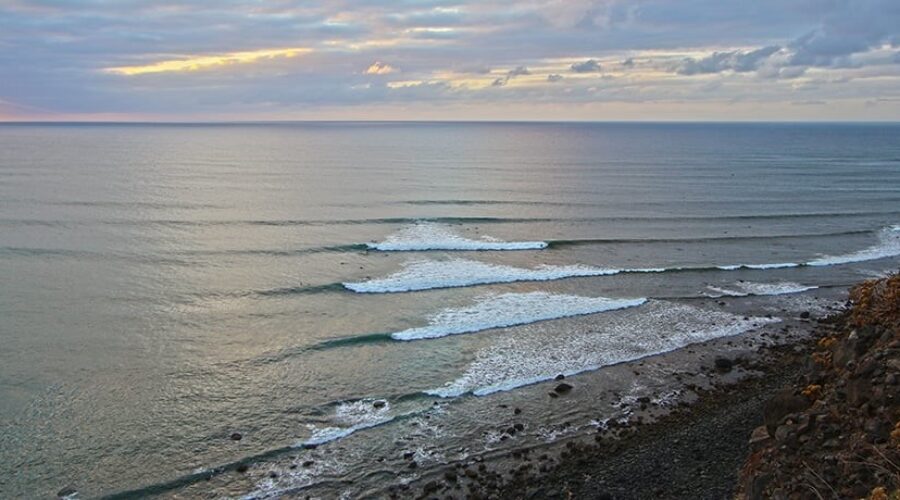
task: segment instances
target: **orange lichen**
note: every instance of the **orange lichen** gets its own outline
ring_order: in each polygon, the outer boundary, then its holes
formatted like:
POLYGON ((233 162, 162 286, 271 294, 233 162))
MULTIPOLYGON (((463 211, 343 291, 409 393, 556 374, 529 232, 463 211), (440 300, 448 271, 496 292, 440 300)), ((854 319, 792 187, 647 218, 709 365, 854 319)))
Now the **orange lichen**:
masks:
POLYGON ((825 348, 825 349, 829 348, 836 342, 836 338, 833 336, 827 336, 829 337, 824 337, 820 339, 817 343, 820 348, 825 348))
POLYGON ((895 425, 890 435, 892 441, 898 444, 900 444, 900 421, 898 421, 895 425))
POLYGON ((811 384, 806 387, 802 392, 803 395, 813 400, 818 399, 821 393, 822 386, 817 384, 811 384))
POLYGON ((888 496, 885 488, 880 486, 873 489, 868 498, 870 500, 888 500, 888 496))
POLYGON ((866 281, 852 288, 850 292, 850 299, 853 307, 850 312, 850 320, 853 325, 858 327, 871 326, 880 326, 892 329, 895 333, 900 334, 900 274, 896 274, 884 279, 866 281))
POLYGON ((817 353, 812 353, 812 358, 815 363, 823 367, 827 367, 830 366, 831 360, 831 352, 817 353))

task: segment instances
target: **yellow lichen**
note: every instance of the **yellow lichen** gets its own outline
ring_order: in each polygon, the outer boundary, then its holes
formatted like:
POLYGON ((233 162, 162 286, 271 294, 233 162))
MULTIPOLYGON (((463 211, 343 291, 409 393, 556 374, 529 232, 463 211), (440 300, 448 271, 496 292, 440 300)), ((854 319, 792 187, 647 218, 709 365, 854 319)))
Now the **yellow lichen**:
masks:
POLYGON ((811 384, 806 387, 802 392, 803 395, 813 400, 817 400, 821 393, 822 386, 817 384, 811 384))
POLYGON ((880 486, 873 489, 868 498, 870 500, 888 500, 888 496, 885 488, 880 486))
POLYGON ((852 288, 850 292, 850 299, 853 306, 850 313, 851 324, 858 327, 871 326, 880 326, 892 329, 896 333, 900 333, 900 273, 883 279, 866 281, 852 288))
POLYGON ((827 336, 829 337, 824 337, 819 340, 818 342, 818 346, 822 348, 829 348, 836 342, 836 338, 833 336, 827 336))

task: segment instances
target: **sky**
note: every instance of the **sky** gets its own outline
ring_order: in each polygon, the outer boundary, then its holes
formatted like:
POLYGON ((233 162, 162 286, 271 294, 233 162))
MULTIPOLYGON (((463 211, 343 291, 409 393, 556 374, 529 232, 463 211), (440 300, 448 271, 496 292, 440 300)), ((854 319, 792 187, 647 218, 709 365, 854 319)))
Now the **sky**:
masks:
POLYGON ((467 120, 710 120, 863 121, 900 120, 900 0, 305 0, 238 1, 234 0, 0 0, 0 121, 467 120))

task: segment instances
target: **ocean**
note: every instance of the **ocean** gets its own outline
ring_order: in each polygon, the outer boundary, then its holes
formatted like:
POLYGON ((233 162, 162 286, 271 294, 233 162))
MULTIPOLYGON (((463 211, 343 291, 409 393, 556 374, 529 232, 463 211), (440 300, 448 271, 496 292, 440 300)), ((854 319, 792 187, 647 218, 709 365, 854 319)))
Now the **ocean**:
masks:
POLYGON ((739 338, 810 312, 819 316, 840 303, 847 285, 896 270, 900 261, 900 124, 357 123, 287 123, 281 124, 162 125, 112 124, 0 125, 0 497, 46 497, 69 485, 84 497, 166 495, 263 498, 285 494, 377 496, 383 485, 413 480, 446 463, 548 442, 617 415, 625 400, 645 393, 664 403, 673 364, 661 364, 640 382, 624 367, 725 339, 739 338), (547 398, 559 373, 576 386, 570 398, 547 398), (514 406, 525 421, 518 433, 501 432, 512 422, 514 406))

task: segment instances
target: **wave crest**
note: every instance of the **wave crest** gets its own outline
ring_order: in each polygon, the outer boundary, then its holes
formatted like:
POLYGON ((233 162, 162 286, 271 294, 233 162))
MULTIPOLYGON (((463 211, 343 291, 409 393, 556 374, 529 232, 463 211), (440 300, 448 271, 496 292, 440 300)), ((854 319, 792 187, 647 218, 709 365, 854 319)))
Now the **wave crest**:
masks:
POLYGON ((420 222, 404 228, 379 243, 367 243, 366 246, 370 249, 381 251, 428 251, 432 250, 463 251, 479 251, 496 250, 503 251, 544 249, 548 247, 548 243, 544 241, 529 241, 509 242, 487 237, 483 237, 478 240, 466 238, 452 231, 448 226, 431 222, 420 222))
POLYGON ((817 289, 817 286, 808 286, 792 282, 768 283, 745 282, 743 281, 733 284, 731 288, 726 288, 711 286, 706 287, 710 290, 724 296, 742 297, 747 296, 768 296, 792 294, 817 289))
POLYGON ((475 332, 493 328, 507 327, 579 315, 591 314, 641 305, 646 302, 646 298, 626 299, 612 299, 600 297, 586 297, 538 292, 514 293, 481 296, 473 306, 455 309, 446 309, 431 318, 427 326, 405 330, 391 335, 394 340, 414 340, 436 338, 452 335, 475 332))

